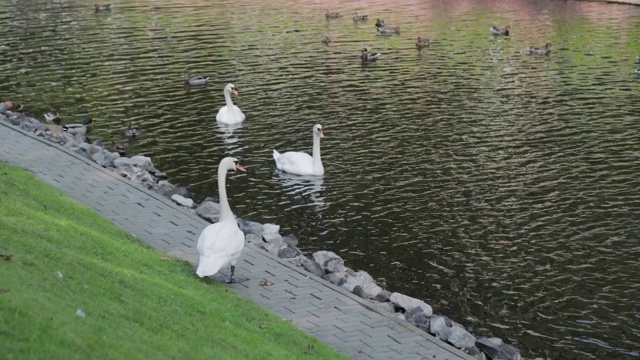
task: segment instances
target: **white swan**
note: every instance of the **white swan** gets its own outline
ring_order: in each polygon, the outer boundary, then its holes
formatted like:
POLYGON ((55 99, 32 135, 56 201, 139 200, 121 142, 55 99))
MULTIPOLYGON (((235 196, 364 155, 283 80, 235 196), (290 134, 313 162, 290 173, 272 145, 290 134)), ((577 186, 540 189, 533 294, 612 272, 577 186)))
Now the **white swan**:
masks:
POLYGON ((231 97, 231 93, 238 96, 238 89, 232 84, 227 84, 224 89, 224 93, 226 105, 219 109, 216 118, 217 121, 222 123, 229 124, 236 124, 245 120, 245 116, 239 108, 233 104, 231 97))
POLYGON ((199 262, 196 272, 199 277, 211 276, 217 273, 220 269, 228 264, 232 265, 229 283, 234 282, 233 277, 235 269, 235 265, 244 247, 245 239, 243 232, 239 228, 228 202, 225 185, 226 181, 226 174, 228 170, 234 170, 247 171, 239 164, 237 159, 232 157, 225 157, 220 163, 218 167, 218 183, 219 197, 221 208, 221 215, 218 222, 207 226, 202 232, 197 243, 197 248, 200 255, 199 262))
POLYGON ((324 170, 321 159, 320 150, 320 138, 324 138, 324 133, 321 124, 316 124, 313 128, 313 145, 312 156, 310 156, 306 153, 302 152, 288 152, 281 154, 274 149, 273 152, 273 157, 276 163, 277 169, 290 173, 300 175, 324 175, 324 170))

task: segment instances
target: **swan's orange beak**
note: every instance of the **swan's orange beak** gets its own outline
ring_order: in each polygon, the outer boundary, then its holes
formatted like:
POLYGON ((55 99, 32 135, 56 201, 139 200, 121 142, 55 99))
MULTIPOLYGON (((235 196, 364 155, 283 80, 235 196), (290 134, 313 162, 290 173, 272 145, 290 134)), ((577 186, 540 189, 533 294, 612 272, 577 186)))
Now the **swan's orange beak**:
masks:
POLYGON ((236 163, 236 170, 244 172, 246 172, 246 168, 241 165, 242 164, 236 163))
POLYGON ((238 94, 238 90, 235 88, 234 87, 231 91, 231 93, 237 96, 238 94))
POLYGON ((322 130, 319 131, 319 136, 320 138, 324 138, 325 136, 324 131, 322 130))

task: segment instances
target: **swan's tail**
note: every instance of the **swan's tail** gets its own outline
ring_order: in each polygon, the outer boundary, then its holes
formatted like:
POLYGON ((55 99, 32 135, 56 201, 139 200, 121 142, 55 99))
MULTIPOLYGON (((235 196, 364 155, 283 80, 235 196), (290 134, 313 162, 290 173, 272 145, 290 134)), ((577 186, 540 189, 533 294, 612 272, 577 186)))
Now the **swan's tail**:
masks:
POLYGON ((273 152, 273 157, 275 161, 279 160, 277 159, 282 155, 274 149, 273 152))

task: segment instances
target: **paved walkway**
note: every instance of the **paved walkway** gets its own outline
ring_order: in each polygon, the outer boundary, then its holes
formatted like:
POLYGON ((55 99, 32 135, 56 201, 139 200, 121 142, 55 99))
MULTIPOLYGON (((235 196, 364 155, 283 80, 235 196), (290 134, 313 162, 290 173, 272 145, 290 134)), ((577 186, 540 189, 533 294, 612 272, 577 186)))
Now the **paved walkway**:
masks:
MULTIPOLYGON (((456 359, 472 359, 468 355, 416 328, 387 314, 370 308, 365 301, 346 291, 287 263, 264 251, 248 245, 243 252, 237 266, 237 274, 250 279, 242 283, 230 285, 233 290, 282 318, 290 320, 304 331, 343 353, 355 359, 428 359, 433 360, 456 359), (274 281, 274 286, 260 286, 259 281, 264 278, 274 281)), ((121 177, 58 145, 50 143, 5 122, 0 122, 0 159, 31 171, 40 179, 60 189, 150 245, 197 266, 198 258, 196 242, 201 230, 209 224, 190 211, 180 208, 168 199, 121 177)))

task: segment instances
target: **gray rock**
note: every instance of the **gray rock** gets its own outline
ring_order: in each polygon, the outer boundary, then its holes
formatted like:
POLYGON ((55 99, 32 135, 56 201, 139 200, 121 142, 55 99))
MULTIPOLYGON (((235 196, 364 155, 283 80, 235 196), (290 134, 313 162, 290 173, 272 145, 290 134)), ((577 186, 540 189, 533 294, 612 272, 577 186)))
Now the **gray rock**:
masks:
POLYGON ((90 151, 89 156, 94 162, 95 162, 99 164, 105 160, 103 153, 100 151, 101 152, 91 153, 90 151))
POLYGON ((27 116, 21 113, 9 113, 8 116, 10 123, 17 126, 21 124, 23 122, 27 120, 27 116))
POLYGON ((295 258, 303 253, 298 249, 285 243, 283 243, 284 247, 280 249, 277 255, 280 258, 295 258))
POLYGON ((447 341, 459 349, 469 348, 475 346, 476 338, 463 328, 459 326, 454 326, 450 328, 448 336, 447 341))
POLYGON ((169 198, 175 194, 177 194, 183 197, 188 198, 193 198, 192 194, 188 189, 187 187, 173 187, 175 188, 167 192, 163 193, 163 195, 169 198))
POLYGON ((64 144, 63 146, 68 149, 75 148, 76 148, 80 146, 81 141, 77 140, 74 136, 65 132, 60 132, 59 134, 58 132, 58 137, 66 139, 60 142, 64 144))
POLYGON ((374 307, 380 309, 384 311, 392 314, 395 313, 395 307, 392 303, 388 302, 375 302, 371 304, 374 307))
POLYGON ((135 166, 142 169, 149 171, 150 170, 155 170, 153 165, 151 159, 148 157, 137 155, 130 158, 131 163, 135 166))
POLYGON ((486 356, 481 350, 474 346, 462 349, 466 354, 471 355, 474 359, 479 360, 487 360, 486 356))
POLYGON ((275 241, 277 242, 269 242, 264 244, 266 250, 272 254, 277 256, 281 250, 285 245, 284 242, 279 242, 275 241))
POLYGON ((415 324, 414 318, 418 316, 419 315, 426 317, 426 315, 421 307, 414 307, 414 308, 410 310, 405 312, 404 314, 407 321, 412 323, 415 324))
POLYGON ((0 114, 0 121, 8 122, 8 118, 3 114, 0 114))
POLYGON ((421 330, 426 332, 429 333, 430 329, 430 322, 430 318, 428 318, 429 321, 428 321, 424 323, 419 323, 415 325, 415 326, 421 330))
POLYGON ((169 191, 174 189, 174 185, 169 182, 170 181, 164 180, 162 180, 158 182, 158 187, 157 192, 161 194, 163 194, 169 191))
MULTIPOLYGON (((346 270, 344 266, 344 260, 333 252, 321 250, 313 253, 313 258, 318 264, 322 265, 326 272, 343 272, 346 270)), ((347 289, 350 291, 353 291, 353 287, 347 289)))
POLYGON ((261 243, 259 244, 264 244, 264 242, 261 236, 256 234, 247 234, 246 236, 245 234, 245 239, 246 243, 256 244, 261 243))
POLYGON ((282 259, 294 266, 301 267, 302 267, 301 260, 301 256, 297 256, 293 258, 284 258, 282 259))
POLYGON ((267 223, 265 224, 263 224, 263 233, 266 234, 279 234, 279 232, 280 226, 278 225, 267 223))
POLYGON ((514 347, 510 345, 503 343, 502 339, 495 337, 491 338, 485 337, 477 339, 475 345, 487 355, 494 360, 520 360, 522 359, 521 355, 518 350, 514 347))
POLYGON ((252 243, 253 245, 262 250, 263 250, 267 251, 266 247, 266 243, 265 243, 261 241, 262 242, 258 242, 252 243))
POLYGON ((375 296, 374 295, 373 300, 380 302, 386 302, 390 301, 390 297, 392 294, 392 293, 386 290, 383 290, 375 296))
POLYGON ((345 272, 332 272, 334 273, 330 273, 323 276, 323 279, 330 282, 335 285, 340 286, 341 286, 347 281, 347 277, 350 276, 345 272))
POLYGON ((73 152, 88 159, 90 159, 89 155, 87 152, 87 151, 80 147, 77 147, 73 149, 73 152))
POLYGON ((363 271, 358 271, 353 273, 350 277, 347 278, 347 282, 342 286, 346 289, 353 292, 353 288, 358 285, 366 289, 368 285, 375 283, 373 279, 367 272, 363 271))
POLYGON ((179 205, 182 206, 189 208, 193 208, 195 202, 191 199, 185 198, 177 194, 175 194, 170 198, 179 205))
POLYGON ((102 144, 101 143, 101 141, 96 141, 91 144, 89 148, 88 153, 91 155, 101 152, 102 152, 103 148, 101 145, 97 145, 96 143, 102 144))
POLYGON ((149 170, 149 172, 158 180, 167 180, 168 178, 167 174, 156 169, 149 170))
POLYGON ((272 243, 283 244, 284 242, 283 237, 276 233, 263 233, 262 236, 265 242, 272 243))
POLYGON ((155 184, 154 178, 150 175, 148 171, 142 169, 138 169, 135 173, 131 179, 132 180, 144 186, 148 189, 153 190, 158 187, 156 183, 155 184))
POLYGON ((291 234, 290 234, 283 237, 283 241, 288 244, 292 246, 297 246, 299 242, 295 235, 291 234))
POLYGON ((429 325, 430 327, 430 319, 432 318, 427 316, 423 313, 422 313, 414 316, 411 323, 417 326, 420 325, 429 325))
POLYGON ((116 172, 121 176, 130 180, 136 175, 134 174, 138 171, 135 167, 128 165, 130 166, 124 166, 117 168, 116 167, 116 172))
POLYGON ((325 275, 324 268, 319 264, 313 260, 303 257, 301 263, 303 268, 307 271, 319 277, 323 277, 325 275))
POLYGON ((390 302, 391 301, 398 306, 403 308, 408 311, 412 309, 417 306, 421 306, 427 316, 431 316, 433 313, 431 306, 420 300, 398 293, 393 292, 390 298, 390 302))
POLYGON ((195 211, 196 211, 197 215, 209 222, 214 223, 218 221, 220 217, 221 208, 220 204, 210 201, 204 201, 197 207, 195 211))
MULTIPOLYGON (((25 117, 23 121, 20 122, 20 128, 21 128, 26 131, 34 131, 38 130, 37 124, 33 122, 31 118, 25 117)), ((42 124, 40 122, 34 119, 38 124, 42 124)))
POLYGON ((219 203, 219 199, 215 197, 212 197, 208 196, 202 201, 210 201, 215 203, 219 203))
POLYGON ((442 340, 446 341, 449 335, 451 324, 450 320, 443 316, 436 315, 431 317, 430 322, 430 328, 429 332, 442 340))
POLYGON ((367 299, 367 295, 364 290, 363 288, 358 285, 356 285, 353 289, 352 293, 364 299, 367 299))
POLYGON ((128 167, 133 166, 133 163, 129 157, 121 157, 115 160, 114 161, 114 166, 117 168, 128 167))
POLYGON ((369 283, 371 284, 367 284, 364 288, 364 290, 367 294, 369 298, 375 298, 380 292, 384 291, 381 287, 374 283, 369 283))
POLYGON ((99 165, 103 167, 114 167, 114 163, 115 158, 111 152, 107 150, 103 149, 99 150, 101 151, 95 153, 91 155, 91 158, 99 165))
POLYGON ((252 222, 254 221, 247 220, 240 218, 237 219, 237 220, 240 230, 244 232, 246 234, 251 234, 249 233, 255 234, 262 235, 263 229, 263 225, 257 222, 252 222))

